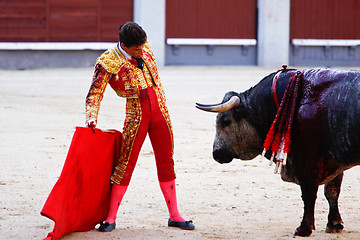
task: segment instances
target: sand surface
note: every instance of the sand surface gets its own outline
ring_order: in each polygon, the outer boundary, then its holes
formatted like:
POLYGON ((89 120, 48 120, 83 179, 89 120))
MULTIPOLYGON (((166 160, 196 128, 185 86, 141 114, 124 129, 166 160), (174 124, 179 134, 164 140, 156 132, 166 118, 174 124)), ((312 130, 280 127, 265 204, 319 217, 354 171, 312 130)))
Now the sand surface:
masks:
MULTIPOLYGON (((283 182, 278 175, 273 175, 273 169, 268 163, 257 158, 251 161, 235 160, 228 164, 220 165, 212 159, 212 144, 215 133, 215 114, 199 111, 194 106, 194 102, 211 103, 220 102, 227 91, 243 91, 253 86, 265 76, 278 69, 255 67, 164 67, 159 70, 166 93, 168 105, 174 128, 178 203, 181 214, 188 219, 192 219, 196 226, 196 231, 185 231, 167 227, 168 212, 157 181, 154 158, 148 137, 145 142, 129 188, 119 209, 117 220, 117 229, 110 233, 101 233, 96 230, 68 234, 63 239, 194 239, 292 239, 294 231, 299 225, 303 214, 303 205, 299 186, 283 182)), ((18 71, 0 71, 0 109, 1 113, 0 130, 0 239, 43 239, 54 226, 52 221, 40 215, 43 204, 61 172, 73 133, 76 126, 84 126, 84 101, 89 88, 93 71, 92 67, 78 69, 54 69, 18 71)), ((339 234, 326 234, 324 230, 327 222, 328 206, 323 194, 323 186, 320 187, 315 211, 316 229, 309 239, 360 239, 360 167, 355 167, 345 173, 339 205, 345 225, 344 231, 339 234)), ((124 114, 125 100, 116 96, 112 89, 108 87, 101 107, 98 127, 104 129, 122 129, 124 114)))

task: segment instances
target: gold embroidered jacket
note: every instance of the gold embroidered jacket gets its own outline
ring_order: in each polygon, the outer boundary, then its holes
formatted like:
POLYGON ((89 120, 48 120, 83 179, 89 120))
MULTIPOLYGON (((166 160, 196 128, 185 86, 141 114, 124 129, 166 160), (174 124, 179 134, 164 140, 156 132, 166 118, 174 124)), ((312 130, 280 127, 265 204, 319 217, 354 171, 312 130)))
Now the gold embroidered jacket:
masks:
MULTIPOLYGON (((86 120, 92 119, 97 120, 98 113, 105 89, 108 83, 109 83, 118 96, 128 98, 138 98, 140 90, 149 87, 149 81, 144 72, 138 68, 130 61, 125 58, 117 47, 106 51, 97 59, 93 79, 93 81, 86 99, 86 120)), ((151 75, 153 88, 155 88, 158 96, 159 104, 165 104, 165 97, 159 76, 153 53, 152 53, 150 44, 146 41, 142 58, 143 58, 146 71, 151 75)))

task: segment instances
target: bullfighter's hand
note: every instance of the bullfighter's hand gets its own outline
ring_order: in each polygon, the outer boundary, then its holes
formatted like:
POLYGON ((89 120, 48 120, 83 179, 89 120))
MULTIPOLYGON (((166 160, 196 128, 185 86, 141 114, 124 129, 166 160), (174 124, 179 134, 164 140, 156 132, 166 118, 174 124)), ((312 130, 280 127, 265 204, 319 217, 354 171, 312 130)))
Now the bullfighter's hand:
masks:
POLYGON ((95 119, 89 119, 89 121, 88 119, 86 123, 87 127, 93 128, 92 129, 94 132, 95 130, 96 124, 97 124, 95 119))

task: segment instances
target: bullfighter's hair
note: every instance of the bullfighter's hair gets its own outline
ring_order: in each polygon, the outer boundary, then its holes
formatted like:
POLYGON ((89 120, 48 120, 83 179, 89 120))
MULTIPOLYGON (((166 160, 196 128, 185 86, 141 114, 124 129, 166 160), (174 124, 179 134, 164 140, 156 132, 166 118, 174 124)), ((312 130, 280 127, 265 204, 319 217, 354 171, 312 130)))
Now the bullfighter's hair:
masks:
POLYGON ((281 164, 286 164, 287 155, 290 151, 291 139, 291 134, 296 106, 298 99, 301 81, 303 78, 303 72, 298 71, 296 76, 292 77, 289 82, 285 91, 278 110, 274 120, 270 129, 266 137, 264 144, 263 156, 267 150, 272 150, 272 156, 270 160, 271 164, 275 155, 276 153, 276 160, 277 164, 275 170, 276 174, 281 164))
POLYGON ((134 22, 128 22, 125 24, 120 26, 119 29, 119 41, 125 45, 127 47, 135 46, 139 46, 145 44, 147 40, 147 35, 146 33, 141 26, 134 22))

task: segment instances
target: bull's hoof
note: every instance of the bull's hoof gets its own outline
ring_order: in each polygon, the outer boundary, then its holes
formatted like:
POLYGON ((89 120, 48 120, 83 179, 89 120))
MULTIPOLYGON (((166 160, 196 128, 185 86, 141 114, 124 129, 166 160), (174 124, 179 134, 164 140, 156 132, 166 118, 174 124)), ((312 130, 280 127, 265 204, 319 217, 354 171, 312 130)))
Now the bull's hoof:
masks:
POLYGON ((335 225, 332 223, 328 223, 326 227, 326 233, 338 233, 342 231, 344 227, 341 223, 339 223, 335 225))
POLYGON ((301 226, 297 228, 294 234, 294 235, 303 237, 307 237, 311 235, 312 231, 312 230, 307 227, 303 226, 301 226))

